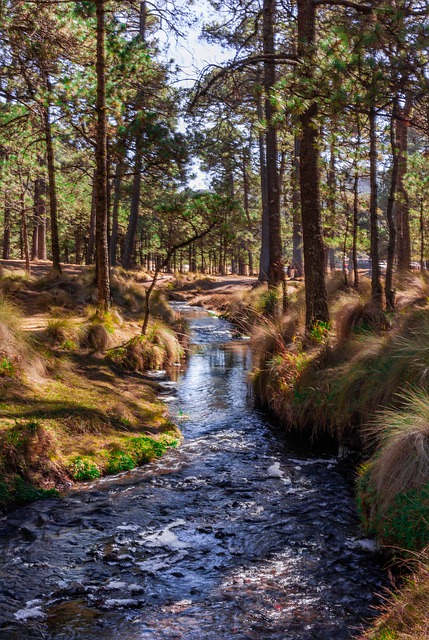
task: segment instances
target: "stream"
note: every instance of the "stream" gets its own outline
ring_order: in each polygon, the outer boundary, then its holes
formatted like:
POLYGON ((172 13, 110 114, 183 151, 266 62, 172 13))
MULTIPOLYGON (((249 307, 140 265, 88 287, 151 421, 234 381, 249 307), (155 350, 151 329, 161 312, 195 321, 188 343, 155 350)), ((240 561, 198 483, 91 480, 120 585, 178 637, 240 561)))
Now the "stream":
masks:
POLYGON ((0 519, 0 640, 54 639, 71 640, 340 640, 356 637, 374 613, 387 582, 373 541, 365 539, 359 528, 351 485, 343 472, 343 464, 333 456, 304 453, 289 443, 254 406, 246 379, 251 363, 247 341, 233 338, 232 325, 201 310, 175 304, 190 318, 193 330, 193 347, 187 368, 176 382, 160 378, 160 393, 167 402, 173 419, 178 418, 185 440, 179 448, 168 451, 162 459, 138 469, 79 487, 60 499, 41 500, 0 519))

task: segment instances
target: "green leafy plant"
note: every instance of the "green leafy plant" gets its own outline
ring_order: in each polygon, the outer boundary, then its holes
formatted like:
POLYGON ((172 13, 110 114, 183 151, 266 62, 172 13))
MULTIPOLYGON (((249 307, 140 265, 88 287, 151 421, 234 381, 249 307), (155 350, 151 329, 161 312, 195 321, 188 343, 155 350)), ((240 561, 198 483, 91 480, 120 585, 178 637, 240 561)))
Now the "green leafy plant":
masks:
POLYGON ((78 456, 71 461, 70 470, 71 475, 74 480, 82 481, 87 480, 91 480, 100 477, 100 471, 97 465, 93 461, 86 457, 78 456))
POLYGON ((119 450, 111 453, 108 460, 108 464, 105 471, 109 474, 114 474, 133 469, 136 466, 134 458, 129 454, 119 450))
POLYGON ((4 356, 3 356, 0 361, 0 377, 11 377, 11 378, 15 376, 15 367, 13 363, 8 357, 4 356))
POLYGON ((317 321, 310 330, 309 334, 312 341, 316 343, 323 343, 327 338, 329 334, 330 328, 330 323, 319 321, 317 321))

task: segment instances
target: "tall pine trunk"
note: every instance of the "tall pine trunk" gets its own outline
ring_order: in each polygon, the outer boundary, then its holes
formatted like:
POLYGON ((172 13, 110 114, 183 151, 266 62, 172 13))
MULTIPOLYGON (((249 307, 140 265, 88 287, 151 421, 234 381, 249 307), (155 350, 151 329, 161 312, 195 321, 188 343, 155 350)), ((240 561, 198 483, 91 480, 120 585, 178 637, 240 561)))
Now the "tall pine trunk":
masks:
POLYGON ((396 209, 397 213, 397 246, 398 270, 402 271, 411 269, 411 246, 410 231, 409 200, 404 178, 408 170, 408 131, 409 125, 408 120, 410 116, 412 108, 412 100, 408 96, 405 105, 401 111, 398 119, 396 123, 396 137, 398 160, 397 195, 396 209))
POLYGON ((94 256, 95 241, 96 229, 96 214, 97 192, 97 167, 93 174, 92 188, 91 207, 89 224, 88 235, 88 239, 85 256, 85 262, 87 266, 93 264, 94 256))
POLYGON ((292 178, 292 198, 293 220, 292 238, 293 244, 292 266, 295 271, 295 277, 302 277, 303 273, 302 240, 301 208, 300 203, 300 190, 299 186, 300 174, 300 139, 295 135, 294 142, 293 173, 292 178))
POLYGON ((107 127, 106 104, 105 55, 105 8, 106 0, 96 0, 97 32, 97 60, 96 64, 97 86, 97 102, 96 106, 97 122, 96 167, 96 183, 97 187, 96 200, 96 265, 98 294, 97 305, 100 310, 107 311, 110 305, 110 279, 107 232, 108 212, 107 189, 107 127))
MULTIPOLYGON (((259 155, 260 177, 262 205, 261 234, 261 250, 260 255, 259 282, 266 282, 268 279, 270 250, 269 245, 269 224, 268 201, 267 171, 266 158, 265 138, 261 129, 259 131, 258 137, 259 147, 259 155)), ((261 124, 264 118, 261 96, 258 93, 257 104, 258 119, 261 124)))
POLYGON ((376 126, 376 112, 374 107, 370 107, 369 117, 370 145, 370 253, 372 265, 371 290, 372 300, 376 305, 381 307, 382 303, 382 291, 379 257, 378 211, 377 213, 378 197, 377 168, 377 149, 376 126))
POLYGON ((284 273, 282 249, 280 205, 280 195, 279 191, 277 133, 274 120, 275 110, 272 101, 272 91, 276 81, 276 71, 274 58, 275 48, 274 28, 276 4, 274 0, 264 0, 263 7, 263 50, 266 57, 264 61, 265 116, 266 120, 266 153, 267 175, 267 193, 269 228, 269 260, 268 283, 269 287, 275 287, 284 282, 284 273))
POLYGON ((11 206, 9 198, 9 194, 7 190, 5 190, 4 209, 4 214, 3 237, 3 251, 2 256, 4 260, 10 260, 10 250, 11 228, 11 206))
POLYGON ((141 184, 142 156, 142 142, 137 132, 136 148, 134 162, 134 172, 132 192, 130 213, 122 258, 122 263, 123 267, 128 269, 133 266, 133 258, 137 232, 140 202, 141 184))
MULTIPOLYGON (((56 184, 55 161, 52 131, 49 106, 43 107, 43 119, 47 161, 48 177, 48 187, 50 214, 51 236, 52 265, 54 271, 61 275, 60 252, 58 225, 58 208, 56 184)), ((48 82, 48 91, 50 89, 48 82)))
MULTIPOLYGON (((134 123, 135 127, 135 142, 134 175, 130 212, 123 253, 122 258, 122 263, 125 268, 129 268, 132 266, 137 234, 138 220, 140 203, 141 185, 141 177, 143 158, 143 147, 142 134, 143 120, 140 111, 143 105, 143 91, 139 90, 136 97, 136 105, 137 115, 134 123)), ((139 28, 139 35, 142 42, 145 41, 146 34, 147 12, 147 5, 145 1, 140 1, 139 28)))
POLYGON ((390 126, 390 133, 392 160, 392 171, 389 194, 386 211, 386 215, 388 226, 388 234, 387 263, 385 281, 385 290, 386 308, 393 311, 395 304, 395 295, 393 287, 393 271, 396 242, 396 227, 394 217, 394 213, 395 199, 398 179, 399 159, 398 151, 396 145, 395 129, 396 107, 396 101, 392 111, 390 126))
MULTIPOLYGON (((318 125, 317 123, 318 107, 316 102, 312 102, 300 116, 301 135, 300 146, 300 179, 301 201, 306 299, 306 326, 308 331, 318 322, 329 323, 329 314, 327 302, 327 296, 324 273, 324 248, 321 218, 319 172, 318 125)), ((311 80, 311 64, 316 34, 316 22, 315 7, 312 0, 298 0, 298 55, 307 61, 307 74, 311 80)))
POLYGON ((32 240, 31 259, 33 260, 37 259, 46 260, 46 199, 47 185, 44 177, 39 177, 36 178, 34 185, 34 197, 33 220, 33 229, 32 240))
POLYGON ((117 262, 117 250, 119 226, 119 209, 121 194, 121 190, 123 170, 123 159, 121 156, 117 162, 115 172, 113 191, 112 227, 111 232, 109 252, 110 252, 110 262, 111 266, 116 266, 117 262))

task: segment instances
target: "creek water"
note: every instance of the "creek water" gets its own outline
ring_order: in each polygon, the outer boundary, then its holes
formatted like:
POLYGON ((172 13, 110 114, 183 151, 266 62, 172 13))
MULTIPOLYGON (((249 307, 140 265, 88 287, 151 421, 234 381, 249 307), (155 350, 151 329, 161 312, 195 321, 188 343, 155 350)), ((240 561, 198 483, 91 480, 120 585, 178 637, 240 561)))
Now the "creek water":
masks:
POLYGON ((372 615, 386 581, 374 545, 359 531, 352 490, 336 457, 301 453, 268 423, 266 416, 256 410, 248 392, 249 350, 245 341, 232 338, 231 325, 202 311, 176 305, 191 318, 194 342, 188 366, 177 382, 160 380, 160 392, 169 405, 173 419, 177 415, 185 438, 183 444, 157 461, 142 468, 83 486, 59 499, 36 502, 0 520, 0 639, 5 640, 49 639, 68 640, 234 640, 344 640, 355 637, 372 615))

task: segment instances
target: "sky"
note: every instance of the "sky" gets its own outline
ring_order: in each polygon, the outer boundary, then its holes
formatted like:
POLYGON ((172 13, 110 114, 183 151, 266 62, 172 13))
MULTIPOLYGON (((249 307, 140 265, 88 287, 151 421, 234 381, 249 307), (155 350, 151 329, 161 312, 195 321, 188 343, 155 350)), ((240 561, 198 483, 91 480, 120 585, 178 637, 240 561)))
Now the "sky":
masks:
MULTIPOLYGON (((203 69, 212 64, 217 65, 224 63, 234 55, 231 51, 227 51, 218 45, 208 43, 200 37, 203 23, 209 21, 214 15, 207 0, 198 0, 197 5, 191 5, 190 10, 198 19, 195 24, 181 27, 184 36, 177 38, 165 33, 160 33, 160 42, 166 45, 166 57, 174 59, 180 70, 177 75, 177 85, 184 87, 192 87, 200 76, 203 69)), ((194 189, 207 189, 209 185, 209 176, 200 170, 198 162, 194 162, 192 169, 196 177, 189 181, 189 186, 194 189)), ((185 131, 186 127, 184 120, 179 123, 179 130, 185 131)))

